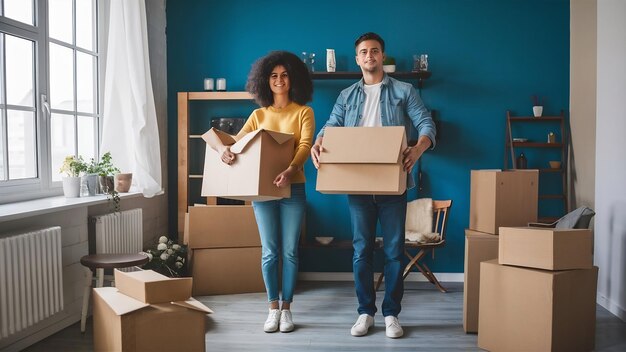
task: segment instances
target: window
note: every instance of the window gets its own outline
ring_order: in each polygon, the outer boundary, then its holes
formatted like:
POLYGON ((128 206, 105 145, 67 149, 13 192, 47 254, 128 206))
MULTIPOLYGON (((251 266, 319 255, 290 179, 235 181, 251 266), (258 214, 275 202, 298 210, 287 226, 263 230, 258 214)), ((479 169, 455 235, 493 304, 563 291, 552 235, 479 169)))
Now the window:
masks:
POLYGON ((61 175, 58 171, 66 155, 80 155, 87 160, 98 155, 99 128, 100 124, 99 97, 98 5, 98 0, 0 0, 0 203, 61 194, 61 175))

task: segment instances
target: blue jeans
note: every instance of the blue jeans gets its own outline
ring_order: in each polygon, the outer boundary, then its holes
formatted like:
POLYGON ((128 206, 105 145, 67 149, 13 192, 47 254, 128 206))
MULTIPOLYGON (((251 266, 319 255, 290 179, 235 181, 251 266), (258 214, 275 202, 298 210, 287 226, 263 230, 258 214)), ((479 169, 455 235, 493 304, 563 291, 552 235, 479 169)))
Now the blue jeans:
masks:
POLYGON ((282 302, 292 302, 298 270, 298 246, 302 221, 305 213, 306 205, 306 199, 304 183, 291 184, 291 197, 277 200, 258 202, 253 202, 253 206, 262 244, 262 272, 269 302, 279 300, 279 259, 282 253, 282 302))
POLYGON ((401 195, 349 195, 348 199, 353 235, 354 254, 353 259, 353 269, 356 292, 359 304, 358 313, 374 316, 377 310, 375 303, 376 297, 374 285, 373 260, 377 221, 380 221, 383 238, 385 261, 384 269, 385 285, 385 293, 382 308, 383 316, 398 316, 401 310, 401 302, 404 290, 402 274, 402 261, 404 248, 407 199, 406 192, 401 195))

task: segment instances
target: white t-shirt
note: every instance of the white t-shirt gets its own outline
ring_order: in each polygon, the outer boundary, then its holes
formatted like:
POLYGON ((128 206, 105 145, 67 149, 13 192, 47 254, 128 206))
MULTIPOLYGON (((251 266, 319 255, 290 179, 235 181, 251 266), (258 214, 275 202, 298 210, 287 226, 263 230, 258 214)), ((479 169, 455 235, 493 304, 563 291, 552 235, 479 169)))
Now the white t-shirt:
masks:
POLYGON ((359 122, 359 126, 364 127, 382 127, 380 104, 380 98, 381 92, 382 82, 371 85, 364 84, 364 88, 365 98, 363 111, 362 118, 359 122))

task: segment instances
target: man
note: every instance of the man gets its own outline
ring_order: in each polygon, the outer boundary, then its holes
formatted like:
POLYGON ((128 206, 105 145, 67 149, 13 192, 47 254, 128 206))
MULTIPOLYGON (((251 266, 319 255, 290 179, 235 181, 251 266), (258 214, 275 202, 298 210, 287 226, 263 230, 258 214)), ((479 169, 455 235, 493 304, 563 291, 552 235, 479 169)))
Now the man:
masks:
MULTIPOLYGON (((379 35, 370 32, 362 35, 355 42, 356 62, 360 67, 363 74, 363 79, 342 91, 337 99, 328 121, 319 133, 315 143, 311 150, 312 160, 316 168, 319 168, 319 159, 325 127, 351 127, 404 126, 408 129, 413 124, 419 135, 416 145, 403 150, 403 167, 409 174, 416 162, 427 149, 434 145, 436 132, 433 120, 412 85, 389 77, 383 70, 384 52, 384 41, 379 35)), ((380 221, 383 237, 385 260, 385 294, 382 306, 382 311, 385 318, 386 336, 396 338, 403 336, 403 330, 397 318, 400 312, 403 293, 402 265, 407 199, 406 192, 401 195, 348 195, 349 208, 353 232, 353 245, 354 249, 353 268, 356 292, 359 304, 358 310, 359 316, 351 331, 352 336, 364 336, 374 324, 374 316, 376 312, 373 272, 373 256, 376 233, 376 222, 380 221)), ((414 187, 414 180, 409 177, 409 187, 414 187)))

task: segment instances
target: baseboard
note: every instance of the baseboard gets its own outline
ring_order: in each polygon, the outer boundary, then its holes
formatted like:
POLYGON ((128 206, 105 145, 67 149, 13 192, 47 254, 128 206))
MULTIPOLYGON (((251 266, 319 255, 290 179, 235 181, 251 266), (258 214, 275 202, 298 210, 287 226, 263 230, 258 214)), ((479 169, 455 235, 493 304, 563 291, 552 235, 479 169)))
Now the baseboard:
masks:
MULTIPOLYGON (((353 281, 353 272, 302 272, 298 274, 299 280, 308 281, 353 281)), ((440 282, 464 282, 464 273, 434 273, 440 282)), ((427 281, 427 279, 420 273, 410 273, 404 281, 415 282, 427 281)), ((376 279, 380 273, 376 273, 375 275, 376 279)))
POLYGON ((604 308, 616 316, 623 321, 626 322, 626 310, 621 307, 615 302, 603 295, 598 292, 597 295, 597 303, 604 308))

